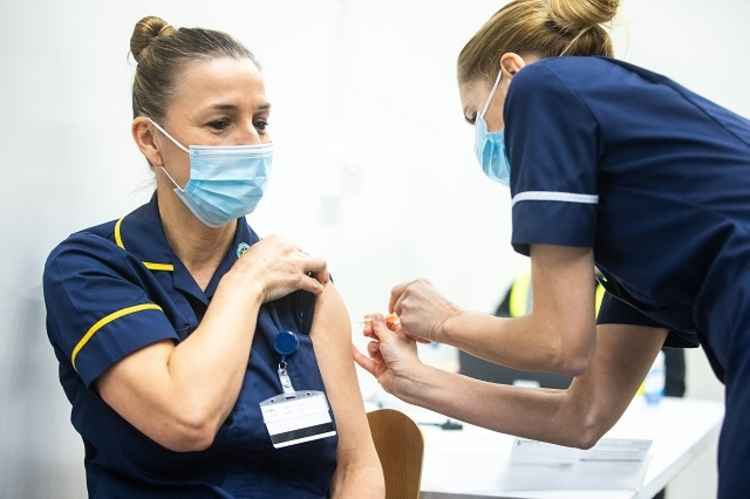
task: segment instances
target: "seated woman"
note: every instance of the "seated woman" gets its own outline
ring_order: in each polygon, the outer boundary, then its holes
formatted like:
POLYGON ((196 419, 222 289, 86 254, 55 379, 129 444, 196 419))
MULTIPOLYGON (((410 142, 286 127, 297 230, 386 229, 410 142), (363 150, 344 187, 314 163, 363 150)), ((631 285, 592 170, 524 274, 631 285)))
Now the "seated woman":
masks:
POLYGON ((74 233, 54 250, 45 265, 44 282, 48 334, 60 364, 60 381, 72 405, 72 423, 84 440, 88 495, 99 498, 324 498, 383 498, 383 475, 366 419, 351 356, 350 324, 345 306, 328 279, 325 262, 274 236, 260 240, 244 220, 261 198, 271 160, 271 142, 267 128, 270 106, 265 95, 263 77, 252 53, 226 34, 200 28, 176 30, 157 17, 146 17, 137 23, 129 45, 138 64, 133 87, 133 137, 156 176, 156 191, 150 202, 120 219, 74 233), (283 394, 274 403, 292 401, 287 419, 270 421, 263 402, 283 394))

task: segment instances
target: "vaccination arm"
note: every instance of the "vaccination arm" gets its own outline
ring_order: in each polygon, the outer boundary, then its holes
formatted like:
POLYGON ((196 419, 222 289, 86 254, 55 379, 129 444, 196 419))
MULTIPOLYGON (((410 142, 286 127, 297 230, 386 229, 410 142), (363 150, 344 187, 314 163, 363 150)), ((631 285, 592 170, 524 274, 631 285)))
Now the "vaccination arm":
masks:
POLYGON ((337 465, 332 484, 332 499, 355 497, 366 499, 383 499, 385 490, 381 465, 371 435, 351 355, 351 325, 346 307, 334 286, 329 281, 321 295, 317 298, 314 321, 312 326, 311 337, 328 397, 335 417, 338 435, 337 465))
POLYGON ((144 434, 164 447, 177 452, 200 451, 209 447, 223 422, 234 407, 244 379, 259 310, 262 303, 279 298, 297 289, 320 293, 324 287, 306 273, 314 272, 322 283, 328 280, 325 262, 303 256, 296 247, 276 237, 269 237, 253 245, 222 278, 199 326, 187 338, 176 345, 170 341, 161 341, 134 352, 118 362, 97 381, 97 388, 102 399, 122 417, 144 434))
POLYGON ((418 361, 414 339, 389 331, 382 320, 374 320, 371 332, 379 339, 369 344, 369 358, 354 349, 355 359, 359 365, 373 374, 387 391, 406 401, 482 427, 517 436, 580 448, 590 448, 611 428, 624 412, 661 348, 668 332, 664 329, 627 325, 601 325, 597 327, 598 340, 588 369, 574 380, 568 389, 562 390, 528 388, 489 383, 427 366, 418 361))
POLYGON ((495 317, 491 315, 462 311, 447 301, 426 281, 418 281, 394 288, 391 298, 390 310, 400 316, 404 333, 417 339, 425 338, 447 344, 492 362, 520 370, 554 372, 572 376, 581 375, 588 366, 596 345, 593 254, 590 248, 543 245, 533 245, 531 251, 533 310, 529 315, 513 319, 495 317))

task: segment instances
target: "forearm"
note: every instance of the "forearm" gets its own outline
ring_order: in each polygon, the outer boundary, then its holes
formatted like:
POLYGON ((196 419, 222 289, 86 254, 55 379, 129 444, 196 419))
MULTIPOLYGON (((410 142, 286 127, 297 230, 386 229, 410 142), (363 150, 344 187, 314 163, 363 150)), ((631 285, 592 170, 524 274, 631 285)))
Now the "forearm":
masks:
POLYGON ((663 344, 667 334, 665 329, 637 326, 612 324, 599 327, 597 346, 589 368, 583 375, 576 377, 567 390, 536 389, 489 383, 442 371, 423 365, 412 370, 402 383, 398 384, 394 394, 407 401, 473 424, 509 434, 563 445, 587 448, 595 444, 616 422, 624 412, 663 344))
POLYGON ((189 411, 195 411, 196 419, 217 429, 234 405, 243 381, 256 326, 257 317, 262 301, 261 293, 252 289, 238 294, 237 287, 226 286, 221 282, 198 328, 174 348, 168 360, 168 367, 173 393, 189 411))
POLYGON ((516 387, 485 382, 430 367, 424 365, 396 395, 409 402, 469 423, 503 433, 570 446, 579 446, 584 438, 581 417, 573 410, 576 406, 570 402, 567 391, 516 387))
POLYGON ((529 315, 511 319, 505 319, 474 313, 462 313, 447 319, 437 331, 438 340, 493 362, 521 370, 557 372, 571 376, 578 376, 586 370, 595 350, 596 339, 593 284, 594 280, 593 251, 589 248, 534 245, 531 249, 532 270, 533 310, 529 315))
POLYGON ((567 390, 534 389, 489 383, 442 371, 423 364, 419 361, 414 341, 389 330, 382 318, 376 319, 370 329, 378 341, 369 345, 370 358, 353 349, 354 357, 359 365, 375 376, 387 391, 406 401, 473 424, 508 434, 570 446, 587 448, 595 444, 615 423, 625 410, 666 338, 666 329, 616 324, 600 326, 595 352, 585 373, 575 378, 567 390))
POLYGON ((354 497, 365 499, 383 499, 385 496, 385 490, 382 472, 379 463, 367 463, 357 464, 355 463, 339 464, 334 475, 332 486, 332 499, 346 499, 354 497))
POLYGON ((513 319, 503 318, 472 312, 464 312, 447 320, 442 327, 436 340, 456 347, 461 350, 494 363, 504 365, 515 369, 529 371, 562 372, 564 368, 562 342, 559 332, 553 328, 545 328, 535 323, 534 317, 530 315, 513 319))

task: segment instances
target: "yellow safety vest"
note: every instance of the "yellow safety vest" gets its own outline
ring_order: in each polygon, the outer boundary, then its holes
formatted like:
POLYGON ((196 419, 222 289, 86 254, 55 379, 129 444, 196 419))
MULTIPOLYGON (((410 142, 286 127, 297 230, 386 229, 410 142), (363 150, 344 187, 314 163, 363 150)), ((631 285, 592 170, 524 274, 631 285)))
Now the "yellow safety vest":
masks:
MULTIPOLYGON (((531 287, 531 274, 527 273, 518 277, 514 282, 510 290, 509 299, 509 311, 511 317, 520 317, 530 313, 533 306, 533 295, 531 287)), ((597 317, 605 294, 605 290, 601 284, 597 283, 595 294, 595 315, 597 317)))

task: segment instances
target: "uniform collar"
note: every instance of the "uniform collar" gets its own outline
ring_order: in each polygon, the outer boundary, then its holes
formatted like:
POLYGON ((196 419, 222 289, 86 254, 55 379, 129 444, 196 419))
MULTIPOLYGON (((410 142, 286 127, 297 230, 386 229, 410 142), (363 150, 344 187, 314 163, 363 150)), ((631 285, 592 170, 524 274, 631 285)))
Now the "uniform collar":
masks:
POLYGON ((233 240, 207 287, 205 292, 201 290, 186 268, 172 250, 165 235, 159 212, 157 197, 155 193, 149 202, 117 221, 114 228, 114 238, 117 245, 143 262, 144 266, 153 272, 170 272, 173 276, 174 287, 194 297, 205 304, 211 299, 222 276, 228 271, 243 252, 259 239, 248 225, 244 216, 238 219, 233 240))
POLYGON ((114 238, 116 245, 142 261, 146 267, 153 271, 159 271, 174 272, 174 263, 177 259, 170 247, 166 238, 159 213, 156 194, 154 194, 149 202, 123 217, 116 222, 114 228, 114 238))

